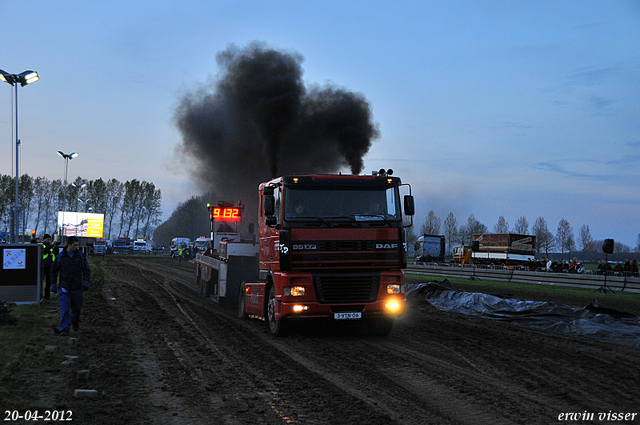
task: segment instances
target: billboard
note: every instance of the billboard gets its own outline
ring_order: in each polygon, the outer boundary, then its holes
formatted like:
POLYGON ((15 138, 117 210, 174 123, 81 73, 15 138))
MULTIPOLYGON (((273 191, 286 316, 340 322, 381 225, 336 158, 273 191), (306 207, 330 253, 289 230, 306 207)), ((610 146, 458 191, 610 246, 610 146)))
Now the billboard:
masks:
POLYGON ((103 234, 104 214, 69 212, 58 211, 58 229, 61 229, 61 234, 65 236, 89 237, 98 238, 102 238, 103 234))

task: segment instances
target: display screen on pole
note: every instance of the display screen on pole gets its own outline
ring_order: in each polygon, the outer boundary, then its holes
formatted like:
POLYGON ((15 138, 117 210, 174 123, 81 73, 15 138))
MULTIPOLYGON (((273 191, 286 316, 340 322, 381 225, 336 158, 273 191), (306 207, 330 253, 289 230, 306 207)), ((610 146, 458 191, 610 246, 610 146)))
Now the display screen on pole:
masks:
POLYGON ((241 217, 240 214, 240 209, 236 207, 213 207, 212 210, 212 216, 213 220, 218 221, 239 221, 241 217))
POLYGON ((69 212, 58 211, 58 223, 57 228, 61 230, 61 234, 65 236, 90 237, 97 238, 102 238, 103 236, 104 214, 69 212))

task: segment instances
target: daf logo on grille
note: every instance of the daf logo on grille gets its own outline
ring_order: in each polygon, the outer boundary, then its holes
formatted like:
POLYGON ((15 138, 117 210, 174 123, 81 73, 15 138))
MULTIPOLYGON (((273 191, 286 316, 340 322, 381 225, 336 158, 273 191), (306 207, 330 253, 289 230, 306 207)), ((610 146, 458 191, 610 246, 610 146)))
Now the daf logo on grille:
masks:
POLYGON ((377 243, 376 245, 376 249, 396 249, 398 248, 398 244, 396 243, 388 244, 390 243, 377 243))
POLYGON ((293 250, 315 250, 317 249, 317 245, 315 244, 293 244, 292 247, 293 250))

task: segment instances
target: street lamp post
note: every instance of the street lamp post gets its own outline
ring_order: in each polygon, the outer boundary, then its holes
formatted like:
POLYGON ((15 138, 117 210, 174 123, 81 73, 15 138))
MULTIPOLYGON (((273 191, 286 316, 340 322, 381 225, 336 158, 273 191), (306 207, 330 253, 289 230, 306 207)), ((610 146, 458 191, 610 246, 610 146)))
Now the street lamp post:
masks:
MULTIPOLYGON (((87 186, 86 183, 83 183, 77 186, 75 182, 72 182, 71 185, 72 186, 75 188, 75 195, 74 195, 77 199, 77 201, 82 201, 82 199, 80 199, 80 196, 83 188, 87 186)), ((74 211, 76 211, 78 208, 78 204, 79 203, 75 202, 75 207, 74 211)))
POLYGON ((91 208, 88 206, 88 202, 92 199, 86 198, 87 199, 77 198, 82 204, 84 209, 84 212, 88 212, 91 208))
POLYGON ((65 161, 65 167, 64 188, 65 186, 63 201, 63 206, 62 211, 63 215, 62 220, 60 232, 61 244, 62 242, 62 238, 64 235, 64 215, 66 203, 67 191, 67 186, 68 164, 69 160, 76 158, 78 155, 77 151, 70 154, 65 153, 60 150, 56 151, 65 161))
POLYGON ((19 214, 20 207, 19 204, 19 150, 20 142, 18 134, 18 82, 22 86, 27 85, 39 80, 37 72, 29 70, 23 72, 19 74, 10 74, 0 69, 0 80, 1 80, 15 87, 15 124, 16 146, 16 164, 15 187, 15 204, 13 210, 13 225, 11 229, 11 239, 12 243, 17 243, 18 238, 19 214))

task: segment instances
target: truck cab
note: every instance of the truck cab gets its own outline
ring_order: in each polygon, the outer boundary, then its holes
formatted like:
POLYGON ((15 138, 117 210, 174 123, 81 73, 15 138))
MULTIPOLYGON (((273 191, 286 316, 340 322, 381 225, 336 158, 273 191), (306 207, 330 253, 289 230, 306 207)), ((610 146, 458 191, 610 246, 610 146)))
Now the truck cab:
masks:
MULTIPOLYGON (((240 297, 239 314, 265 318, 269 323, 271 332, 276 335, 286 333, 289 321, 304 318, 331 318, 337 320, 365 320, 371 333, 382 335, 388 335, 396 318, 405 313, 404 278, 402 268, 406 267, 407 257, 406 232, 399 188, 403 186, 400 179, 385 172, 369 176, 327 175, 283 176, 260 185, 259 238, 259 282, 244 283, 240 297)), ((412 216, 414 211, 412 195, 404 197, 404 215, 412 216)))

